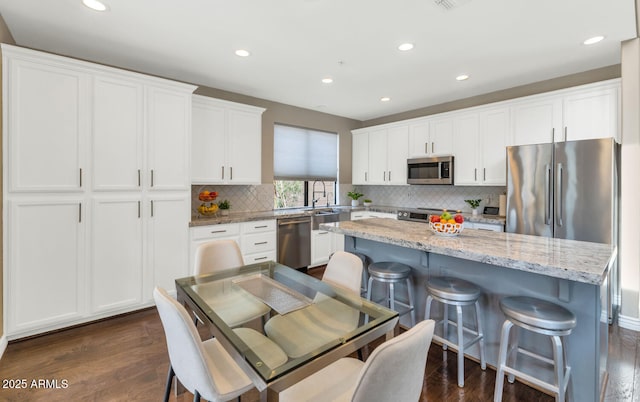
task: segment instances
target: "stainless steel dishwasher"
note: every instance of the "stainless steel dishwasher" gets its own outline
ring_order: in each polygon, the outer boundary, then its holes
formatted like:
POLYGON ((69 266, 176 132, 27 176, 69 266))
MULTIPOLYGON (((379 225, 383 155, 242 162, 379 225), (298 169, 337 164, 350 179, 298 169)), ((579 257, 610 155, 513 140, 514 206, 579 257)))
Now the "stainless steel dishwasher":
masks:
POLYGON ((300 217, 282 218, 277 220, 278 226, 278 262, 287 266, 298 269, 306 269, 311 263, 311 216, 302 216, 300 217))

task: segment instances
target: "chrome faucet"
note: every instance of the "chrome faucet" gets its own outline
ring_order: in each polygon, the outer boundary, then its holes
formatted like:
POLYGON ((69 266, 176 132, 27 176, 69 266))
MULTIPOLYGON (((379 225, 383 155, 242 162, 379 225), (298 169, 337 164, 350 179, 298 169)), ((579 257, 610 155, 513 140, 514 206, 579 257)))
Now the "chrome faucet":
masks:
MULTIPOLYGON (((313 183, 312 188, 312 208, 315 208, 316 203, 318 202, 320 198, 315 198, 316 193, 318 193, 315 190, 315 186, 318 181, 319 180, 315 180, 313 183)), ((326 187, 324 181, 319 181, 322 183, 323 187, 323 192, 322 190, 323 197, 327 198, 326 197, 326 187)), ((327 200, 327 207, 328 205, 328 198, 327 200)))

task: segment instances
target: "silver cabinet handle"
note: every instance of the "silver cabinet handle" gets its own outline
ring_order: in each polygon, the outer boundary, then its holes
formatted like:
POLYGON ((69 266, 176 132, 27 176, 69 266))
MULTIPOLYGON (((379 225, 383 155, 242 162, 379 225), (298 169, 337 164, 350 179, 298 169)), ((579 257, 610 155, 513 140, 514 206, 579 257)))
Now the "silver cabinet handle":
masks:
POLYGON ((486 168, 483 168, 483 181, 486 181, 486 168))
POLYGON ((137 170, 138 182, 138 187, 141 187, 141 170, 139 169, 137 170))
POLYGON ((269 227, 266 225, 261 225, 259 226, 254 226, 254 229, 265 228, 269 227))
POLYGON ((138 218, 141 218, 141 201, 138 201, 138 218))
POLYGON ((266 256, 264 257, 260 257, 254 258, 254 261, 264 260, 268 258, 266 256))
POLYGON ((233 169, 234 168, 230 167, 230 180, 233 180, 233 169))
POLYGON ((367 179, 367 172, 365 172, 365 178, 364 180, 366 183, 367 179))
POLYGON ((261 245, 269 243, 266 241, 262 241, 264 242, 257 242, 253 244, 255 245, 261 245))
POLYGON ((224 166, 222 166, 221 169, 221 179, 224 179, 224 166))
POLYGON ((152 199, 150 202, 150 216, 153 217, 154 215, 154 202, 152 199))
POLYGON ((150 186, 153 187, 154 185, 154 171, 155 170, 151 169, 150 176, 150 186))
POLYGON ((554 143, 555 141, 555 128, 552 128, 551 135, 551 143, 554 143))
POLYGON ((215 231, 211 231, 212 234, 221 233, 225 233, 228 231, 224 230, 217 230, 215 231))
POLYGON ((316 234, 320 235, 324 235, 330 233, 328 232, 319 232, 316 234))
POLYGON ((78 223, 80 223, 82 222, 82 204, 80 201, 79 206, 79 207, 78 214, 79 212, 78 218, 79 216, 78 223))
POLYGON ((424 151, 425 154, 428 154, 428 142, 425 142, 424 151))
POLYGON ((383 181, 386 181, 386 171, 384 171, 383 174, 383 181))
POLYGON ((432 142, 431 151, 432 155, 435 151, 434 150, 434 146, 435 142, 432 142))
POLYGON ((389 171, 388 174, 388 180, 390 183, 391 179, 391 171, 389 171))
POLYGON ((564 140, 566 143, 567 139, 567 132, 568 130, 566 126, 565 125, 564 132, 564 140))
POLYGON ((477 181, 477 168, 474 168, 474 180, 477 181))
POLYGON ((80 168, 79 171, 79 186, 81 189, 82 185, 82 168, 80 168))

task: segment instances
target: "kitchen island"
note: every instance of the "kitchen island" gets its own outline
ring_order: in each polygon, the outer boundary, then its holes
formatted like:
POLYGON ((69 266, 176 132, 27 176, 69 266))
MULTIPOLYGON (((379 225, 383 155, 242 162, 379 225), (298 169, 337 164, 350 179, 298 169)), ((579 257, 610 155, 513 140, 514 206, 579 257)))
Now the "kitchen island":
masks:
MULTIPOLYGON (((608 344, 607 281, 609 270, 617 255, 617 248, 611 245, 480 230, 464 230, 458 237, 441 237, 431 232, 428 225, 423 223, 374 218, 369 220, 351 221, 321 225, 322 229, 345 234, 345 250, 366 254, 372 261, 397 261, 411 266, 418 318, 424 316, 425 282, 432 276, 453 276, 468 280, 480 286, 483 292, 481 299, 488 364, 495 367, 497 360, 501 327, 504 317, 499 307, 500 298, 511 295, 522 295, 540 298, 565 306, 577 316, 577 326, 566 340, 567 358, 572 369, 571 390, 573 401, 598 401, 606 383, 606 364, 608 344)), ((520 346, 551 357, 551 345, 547 337, 521 330, 520 346)), ((478 351, 475 347, 466 351, 473 357, 478 358, 478 351)), ((530 364, 527 370, 542 373, 540 367, 530 364)), ((473 316, 465 314, 464 322, 472 322, 473 316)), ((401 324, 408 325, 408 317, 404 316, 401 324)), ((527 361, 519 356, 519 362, 527 366, 527 361)), ((435 307, 431 313, 439 314, 435 307)))

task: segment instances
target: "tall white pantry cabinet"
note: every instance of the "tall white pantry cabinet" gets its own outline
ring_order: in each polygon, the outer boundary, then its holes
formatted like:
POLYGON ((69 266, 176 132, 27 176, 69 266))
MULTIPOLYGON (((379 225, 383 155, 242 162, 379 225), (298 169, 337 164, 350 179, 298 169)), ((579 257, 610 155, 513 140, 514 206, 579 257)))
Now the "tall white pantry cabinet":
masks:
POLYGON ((4 286, 5 330, 9 340, 128 311, 152 304, 152 289, 158 284, 172 291, 174 278, 188 276, 190 201, 190 164, 191 98, 194 86, 3 44, 3 112, 4 286))

